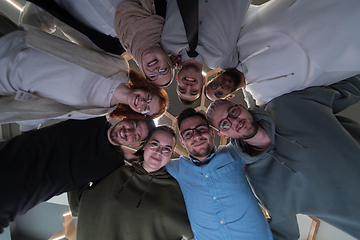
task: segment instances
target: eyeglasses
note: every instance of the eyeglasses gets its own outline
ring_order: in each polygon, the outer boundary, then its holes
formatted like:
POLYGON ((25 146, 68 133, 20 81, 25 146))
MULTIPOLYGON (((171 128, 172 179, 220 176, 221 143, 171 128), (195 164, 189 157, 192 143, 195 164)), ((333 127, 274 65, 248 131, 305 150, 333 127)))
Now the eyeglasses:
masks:
POLYGON ((150 111, 150 103, 152 100, 152 95, 150 92, 146 97, 146 99, 144 99, 146 103, 144 104, 144 108, 142 112, 140 113, 146 116, 150 111))
MULTIPOLYGON (((223 97, 223 92, 222 92, 219 90, 215 90, 214 93, 214 94, 216 98, 220 98, 223 97)), ((216 89, 218 86, 217 84, 213 83, 211 86, 212 89, 216 89)))
POLYGON ((233 105, 235 106, 230 107, 227 112, 228 112, 228 116, 227 117, 220 120, 219 126, 219 130, 222 131, 227 131, 231 128, 232 124, 229 118, 231 118, 236 119, 241 113, 241 108, 237 105, 233 105))
POLYGON ((181 135, 185 140, 190 138, 193 137, 195 131, 200 135, 204 134, 208 132, 209 132, 210 127, 206 124, 203 124, 199 125, 194 128, 190 129, 186 129, 185 131, 181 132, 181 135))
MULTIPOLYGON (((152 82, 156 81, 158 77, 158 74, 156 73, 152 74, 149 74, 148 77, 149 81, 152 82)), ((169 68, 167 67, 163 67, 165 68, 160 68, 159 71, 159 75, 165 75, 169 72, 169 68)))
POLYGON ((165 156, 170 156, 172 153, 172 149, 170 147, 166 146, 159 145, 157 142, 154 141, 149 143, 150 145, 150 147, 149 147, 151 150, 156 152, 159 149, 162 155, 163 154, 165 156))

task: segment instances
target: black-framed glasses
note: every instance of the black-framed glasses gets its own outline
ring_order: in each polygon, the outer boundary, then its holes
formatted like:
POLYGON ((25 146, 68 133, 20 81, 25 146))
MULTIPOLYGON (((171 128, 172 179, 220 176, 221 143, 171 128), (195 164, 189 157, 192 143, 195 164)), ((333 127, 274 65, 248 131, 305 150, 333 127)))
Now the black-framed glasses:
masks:
POLYGON ((187 129, 182 132, 181 133, 181 137, 182 135, 183 139, 188 139, 192 137, 193 137, 195 131, 200 135, 204 134, 208 132, 209 132, 210 128, 208 124, 202 124, 195 127, 196 128, 187 129))
POLYGON ((172 153, 172 149, 170 147, 166 146, 158 145, 160 144, 154 141, 149 143, 150 145, 149 147, 151 150, 156 152, 159 149, 162 155, 163 154, 165 156, 170 156, 172 153))
POLYGON ((226 111, 228 112, 228 116, 227 117, 220 120, 219 126, 219 130, 222 131, 227 131, 231 128, 232 124, 229 118, 231 118, 236 119, 241 113, 241 108, 237 105, 235 105, 231 107, 226 111))

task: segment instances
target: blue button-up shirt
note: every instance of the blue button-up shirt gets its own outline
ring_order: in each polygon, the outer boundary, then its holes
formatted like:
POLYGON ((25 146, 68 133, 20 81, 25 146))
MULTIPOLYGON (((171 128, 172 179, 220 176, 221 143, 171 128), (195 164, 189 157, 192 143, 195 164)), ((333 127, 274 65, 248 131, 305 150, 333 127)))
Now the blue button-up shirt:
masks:
POLYGON ((165 166, 167 171, 178 181, 184 196, 190 222, 195 238, 201 240, 206 239, 252 239, 273 239, 267 222, 249 186, 244 173, 244 163, 233 150, 231 146, 221 147, 208 163, 197 166, 191 161, 189 157, 182 156, 178 159, 173 160, 165 166))

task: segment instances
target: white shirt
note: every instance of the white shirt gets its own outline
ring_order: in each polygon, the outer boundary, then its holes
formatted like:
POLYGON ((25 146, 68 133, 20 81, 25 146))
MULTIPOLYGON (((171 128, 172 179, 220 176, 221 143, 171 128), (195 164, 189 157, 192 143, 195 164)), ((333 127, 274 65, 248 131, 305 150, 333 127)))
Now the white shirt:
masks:
POLYGON ((258 105, 262 105, 281 95, 313 86, 328 85, 360 73, 360 15, 360 2, 356 0, 345 0, 341 1, 333 0, 279 0, 268 2, 260 6, 250 6, 237 44, 239 57, 238 62, 234 61, 231 65, 244 73, 247 85, 244 89, 252 94, 258 105))
MULTIPOLYGON (((199 0, 199 23, 198 44, 195 50, 200 54, 195 60, 202 64, 204 60, 210 68, 225 68, 230 67, 229 62, 238 60, 236 44, 241 28, 245 14, 250 4, 251 0, 227 0, 223 1, 215 0, 199 0)), ((167 0, 167 7, 166 18, 161 37, 161 45, 165 52, 175 55, 181 55, 184 62, 188 57, 185 50, 189 50, 188 42, 182 19, 177 4, 176 0, 167 0)))

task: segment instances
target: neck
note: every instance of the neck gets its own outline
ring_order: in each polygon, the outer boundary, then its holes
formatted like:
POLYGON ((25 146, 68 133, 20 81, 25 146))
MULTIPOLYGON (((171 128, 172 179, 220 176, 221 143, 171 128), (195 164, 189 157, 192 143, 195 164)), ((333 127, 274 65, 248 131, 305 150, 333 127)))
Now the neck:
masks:
POLYGON ((257 149, 258 151, 263 152, 271 143, 270 137, 269 136, 265 129, 259 125, 259 127, 258 131, 255 136, 249 139, 245 140, 244 141, 248 143, 251 146, 257 149))
POLYGON ((190 64, 192 64, 196 66, 201 70, 202 70, 202 64, 193 59, 188 59, 182 62, 182 67, 184 67, 190 64))
POLYGON ((192 157, 194 156, 190 155, 191 158, 201 161, 199 162, 203 162, 210 156, 214 153, 215 148, 213 147, 211 151, 207 156, 203 157, 192 157))
POLYGON ((127 100, 130 95, 132 92, 132 90, 131 89, 127 87, 125 83, 121 83, 116 89, 111 99, 110 105, 111 107, 116 105, 120 103, 124 104, 128 104, 127 100))

